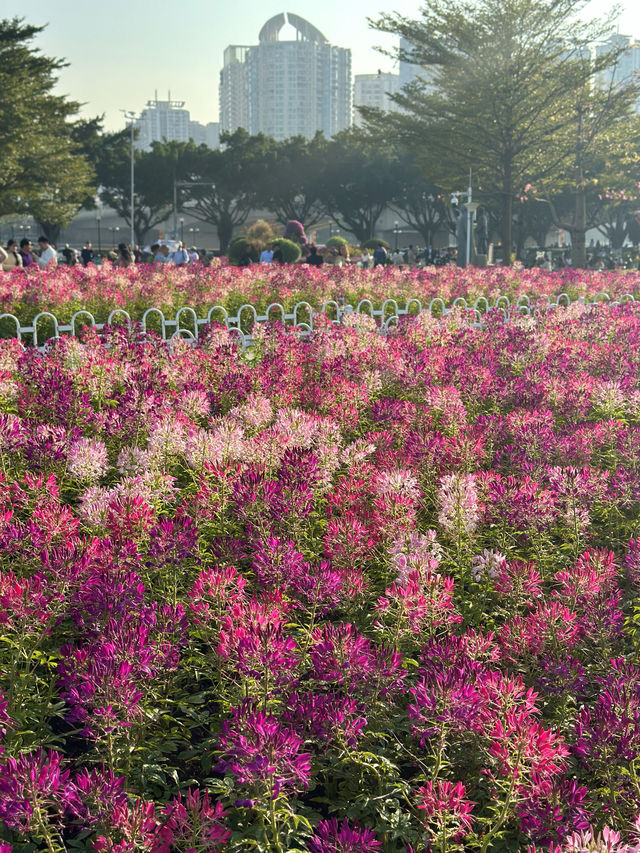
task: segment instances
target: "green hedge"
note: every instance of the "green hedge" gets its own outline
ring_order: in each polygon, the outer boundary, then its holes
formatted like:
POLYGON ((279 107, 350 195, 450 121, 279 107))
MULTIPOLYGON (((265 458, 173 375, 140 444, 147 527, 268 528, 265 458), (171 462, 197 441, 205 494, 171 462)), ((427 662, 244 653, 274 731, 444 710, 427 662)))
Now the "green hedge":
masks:
POLYGON ((228 255, 229 263, 237 266, 244 249, 248 244, 251 248, 250 256, 253 262, 257 262, 259 260, 260 254, 259 248, 254 243, 249 241, 244 237, 238 237, 229 244, 228 255))
POLYGON ((300 246, 292 241, 283 238, 279 238, 273 242, 274 248, 279 245, 282 252, 285 263, 294 263, 301 257, 301 250, 300 246))
POLYGON ((390 250, 392 246, 387 242, 380 238, 373 238, 366 241, 362 244, 362 249, 368 249, 375 250, 378 246, 381 243, 385 249, 390 250))
POLYGON ((339 248, 343 246, 347 248, 349 247, 349 242, 345 238, 338 236, 332 236, 327 240, 325 245, 330 248, 339 248))

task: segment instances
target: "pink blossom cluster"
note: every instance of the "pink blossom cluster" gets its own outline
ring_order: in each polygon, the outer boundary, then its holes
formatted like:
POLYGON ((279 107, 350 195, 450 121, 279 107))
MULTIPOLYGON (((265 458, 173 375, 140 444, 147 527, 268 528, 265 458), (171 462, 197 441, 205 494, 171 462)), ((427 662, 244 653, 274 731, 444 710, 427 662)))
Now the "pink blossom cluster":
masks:
MULTIPOLYGON (((43 271, 16 270, 0 277, 0 313, 12 312, 25 324, 41 311, 49 311, 66 321, 79 309, 91 312, 97 322, 104 322, 114 309, 126 310, 136 322, 148 307, 160 308, 171 318, 181 306, 191 306, 205 316, 212 306, 223 306, 233 311, 246 302, 264 310, 273 301, 290 306, 304 300, 317 310, 328 300, 355 305, 366 297, 379 307, 388 297, 403 303, 417 297, 426 305, 435 297, 441 297, 448 305, 461 296, 471 304, 481 295, 493 305, 500 296, 507 296, 514 304, 519 296, 526 295, 534 302, 540 297, 554 301, 560 293, 566 293, 573 300, 583 297, 590 300, 603 291, 613 298, 640 294, 640 278, 637 272, 628 270, 590 271, 567 268, 554 272, 501 267, 460 269, 454 265, 416 269, 381 267, 371 270, 353 266, 316 268, 301 264, 279 266, 257 265, 247 268, 232 267, 217 259, 211 267, 196 265, 163 269, 145 264, 120 269, 107 262, 102 267, 62 266, 43 271)), ((79 326, 88 321, 88 317, 79 316, 79 326)))
MULTIPOLYGON (((5 339, 0 348, 0 850, 217 853, 306 851, 316 853, 589 850, 636 853, 640 844, 640 605, 640 309, 631 304, 570 307, 505 324, 497 315, 480 331, 453 316, 408 318, 384 338, 366 324, 322 324, 305 340, 276 324, 262 328, 250 356, 221 328, 206 329, 198 346, 139 340, 121 329, 57 342, 43 354, 5 339)), ((229 276, 242 272, 201 270, 192 276, 229 276)))

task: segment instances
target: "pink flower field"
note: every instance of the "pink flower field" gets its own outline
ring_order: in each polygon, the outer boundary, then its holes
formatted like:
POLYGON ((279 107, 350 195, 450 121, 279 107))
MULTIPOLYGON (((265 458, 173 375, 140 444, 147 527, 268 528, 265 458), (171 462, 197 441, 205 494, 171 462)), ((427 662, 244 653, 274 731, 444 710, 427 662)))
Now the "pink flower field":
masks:
MULTIPOLYGON (((640 305, 576 305, 505 320, 489 313, 483 329, 469 328, 458 315, 408 317, 384 337, 369 318, 353 317, 342 327, 321 319, 307 340, 278 325, 254 329, 252 347, 243 353, 224 328, 207 328, 196 346, 150 339, 144 346, 121 328, 58 340, 42 354, 13 340, 0 340, 0 851, 203 853, 395 853, 640 852, 640 305)), ((70 271, 2 279, 4 311, 130 308, 307 299, 315 306, 328 298, 480 295, 637 294, 638 273, 552 275, 504 270, 366 274, 356 269, 323 273, 300 269, 238 271, 225 268, 207 271, 70 271)))
POLYGON ((0 276, 0 313, 13 313, 24 325, 40 311, 51 311, 64 323, 80 308, 91 311, 97 322, 104 322, 113 309, 126 309, 138 321, 147 308, 156 307, 170 313, 186 305, 205 313, 215 304, 234 310, 246 302, 262 310, 272 302, 280 302, 289 308, 299 301, 308 301, 316 311, 328 300, 344 300, 353 305, 367 297, 378 307, 387 298, 393 298, 404 304, 409 298, 419 298, 425 306, 435 297, 441 297, 448 305, 460 296, 472 303, 479 295, 488 298, 493 305, 499 296, 506 296, 513 302, 522 294, 534 299, 543 295, 552 299, 565 292, 572 301, 580 297, 591 299, 601 291, 616 299, 628 294, 640 298, 640 273, 636 271, 595 272, 567 269, 562 272, 551 273, 541 270, 519 270, 500 267, 462 270, 454 266, 409 270, 387 267, 370 270, 352 267, 318 269, 304 265, 236 267, 220 265, 214 268, 170 266, 166 269, 145 265, 122 269, 106 263, 104 267, 60 267, 27 275, 20 270, 0 276))

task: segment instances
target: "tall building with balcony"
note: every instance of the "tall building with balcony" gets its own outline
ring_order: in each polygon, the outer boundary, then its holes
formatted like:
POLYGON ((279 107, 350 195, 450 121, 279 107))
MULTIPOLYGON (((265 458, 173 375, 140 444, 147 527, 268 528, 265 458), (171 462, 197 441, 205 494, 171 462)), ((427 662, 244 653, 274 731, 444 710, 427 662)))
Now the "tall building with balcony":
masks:
POLYGON ((190 137, 190 112, 185 108, 185 102, 171 99, 170 92, 167 100, 158 100, 157 93, 155 99, 148 101, 145 108, 136 120, 135 125, 139 132, 135 145, 141 150, 150 150, 152 141, 175 141, 188 142, 190 137))
POLYGON ((220 73, 219 98, 219 123, 221 132, 232 132, 239 128, 249 129, 249 95, 247 81, 247 69, 246 60, 249 47, 240 45, 230 45, 224 50, 223 67, 220 73))
POLYGON ((391 96, 399 91, 400 85, 400 78, 398 74, 390 73, 384 73, 378 70, 377 74, 367 74, 355 75, 353 100, 354 112, 354 124, 361 127, 364 122, 357 107, 361 106, 377 108, 384 111, 389 111, 397 108, 391 96))
POLYGON ((260 31, 257 45, 246 47, 230 46, 225 50, 223 67, 220 78, 220 130, 232 130, 242 126, 252 134, 263 133, 280 140, 299 135, 310 138, 319 130, 329 137, 351 126, 352 95, 351 88, 351 53, 349 49, 333 46, 316 27, 294 13, 281 13, 268 20, 260 31), (294 37, 281 39, 282 31, 287 25, 294 37))

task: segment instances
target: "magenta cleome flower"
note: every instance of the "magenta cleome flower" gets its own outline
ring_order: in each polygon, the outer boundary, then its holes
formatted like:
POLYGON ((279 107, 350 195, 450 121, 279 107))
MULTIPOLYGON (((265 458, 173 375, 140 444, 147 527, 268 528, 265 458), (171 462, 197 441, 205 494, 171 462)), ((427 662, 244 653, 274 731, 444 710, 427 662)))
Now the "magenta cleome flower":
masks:
POLYGON ((308 786, 310 777, 310 755, 300 751, 303 740, 274 716, 258 710, 254 701, 248 700, 232 711, 232 719, 224 721, 219 741, 223 756, 218 765, 219 772, 232 772, 240 785, 255 788, 260 792, 274 798, 284 789, 295 791, 308 786))
POLYGON ((376 839, 374 834, 369 828, 361 828, 356 824, 352 827, 346 817, 340 825, 335 818, 319 822, 313 837, 308 843, 309 853, 369 853, 380 850, 382 843, 376 839))

